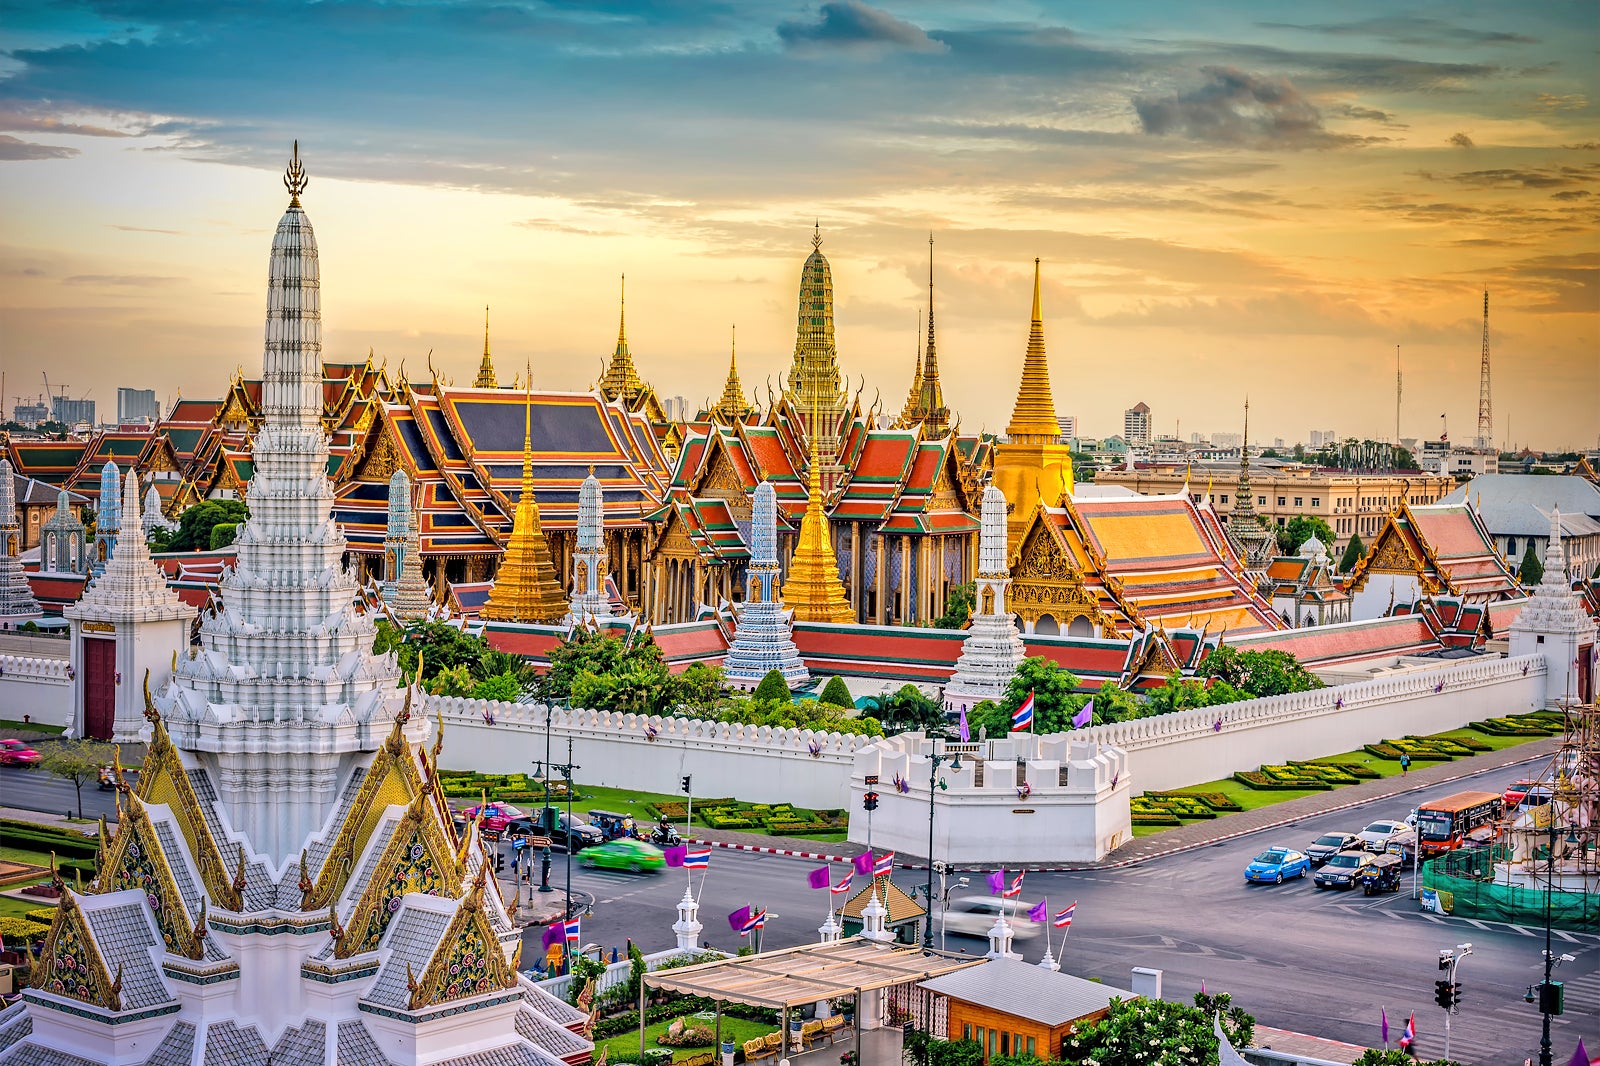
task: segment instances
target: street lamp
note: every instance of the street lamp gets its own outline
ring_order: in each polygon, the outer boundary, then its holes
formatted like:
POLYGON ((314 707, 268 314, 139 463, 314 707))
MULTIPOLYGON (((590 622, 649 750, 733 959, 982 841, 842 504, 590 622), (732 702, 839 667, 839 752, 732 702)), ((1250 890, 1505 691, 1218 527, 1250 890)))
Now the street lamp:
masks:
MULTIPOLYGON (((1551 1018, 1564 1012, 1564 983, 1552 981, 1554 967, 1558 964, 1552 950, 1552 897, 1555 868, 1555 850, 1557 830, 1553 807, 1546 807, 1550 814, 1547 827, 1547 879, 1545 893, 1545 921, 1546 943, 1544 950, 1544 979, 1536 991, 1542 1018, 1542 1033, 1540 1049, 1540 1066, 1553 1066, 1551 1032, 1551 1018)), ((1578 842, 1575 831, 1570 826, 1566 839, 1569 844, 1578 842)), ((1569 957, 1564 955, 1561 961, 1566 961, 1569 957)))
POLYGON ((925 889, 925 900, 929 909, 924 921, 923 948, 927 951, 932 951, 932 902, 933 898, 932 883, 934 871, 934 837, 935 795, 937 790, 947 788, 946 782, 937 779, 940 766, 948 763, 952 772, 958 772, 962 769, 959 750, 952 758, 943 755, 938 751, 939 740, 930 738, 930 779, 928 820, 929 824, 928 873, 925 889))
POLYGON ((574 848, 574 826, 572 812, 573 787, 572 772, 582 767, 572 762, 573 752, 573 737, 569 732, 568 741, 568 761, 563 764, 556 764, 550 768, 562 772, 566 785, 567 815, 566 878, 564 919, 570 919, 572 914, 572 897, 571 888, 572 866, 572 855, 574 848))

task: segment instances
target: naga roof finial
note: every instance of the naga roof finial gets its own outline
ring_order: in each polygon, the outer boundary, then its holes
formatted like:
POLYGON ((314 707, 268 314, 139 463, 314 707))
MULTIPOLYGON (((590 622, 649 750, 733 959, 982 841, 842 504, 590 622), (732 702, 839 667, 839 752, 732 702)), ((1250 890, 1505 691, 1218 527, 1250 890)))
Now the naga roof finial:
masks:
POLYGON ((294 142, 291 162, 286 170, 283 180, 285 187, 291 196, 290 208, 301 207, 299 197, 310 182, 298 155, 298 143, 297 138, 294 142))

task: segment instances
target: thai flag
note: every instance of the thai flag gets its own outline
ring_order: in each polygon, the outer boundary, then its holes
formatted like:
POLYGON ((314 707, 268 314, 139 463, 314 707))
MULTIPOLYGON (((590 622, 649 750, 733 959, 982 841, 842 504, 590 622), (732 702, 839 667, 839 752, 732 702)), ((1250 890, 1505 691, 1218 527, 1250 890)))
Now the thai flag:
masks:
POLYGON ((842 881, 836 885, 830 886, 830 892, 836 895, 849 891, 852 885, 854 870, 847 871, 842 881))
POLYGON ((1012 880, 1009 888, 1001 892, 1002 898, 1013 898, 1019 896, 1021 892, 1025 871, 1021 871, 1012 880))
POLYGON ((1402 1049, 1409 1049, 1413 1045, 1416 1035, 1414 1010, 1408 1019, 1403 1035, 1400 1037, 1399 1044, 1402 1049))
POLYGON ((1034 714, 1034 694, 1031 690, 1029 694, 1013 713, 1011 731, 1031 730, 1034 714))
POLYGON ((895 854, 891 851, 878 856, 873 866, 873 878, 891 875, 895 854))
POLYGON ((1053 924, 1055 928, 1069 928, 1072 922, 1077 903, 1075 900, 1071 905, 1054 915, 1053 924))
POLYGON ((687 850, 684 855, 683 866, 687 869, 708 869, 712 848, 706 847, 701 849, 687 850))
POLYGON ((580 932, 580 919, 575 919, 564 922, 564 927, 565 939, 570 943, 577 943, 581 939, 580 932))
POLYGON ((763 928, 766 919, 767 911, 763 909, 752 914, 747 918, 740 931, 740 936, 746 936, 753 931, 763 928))

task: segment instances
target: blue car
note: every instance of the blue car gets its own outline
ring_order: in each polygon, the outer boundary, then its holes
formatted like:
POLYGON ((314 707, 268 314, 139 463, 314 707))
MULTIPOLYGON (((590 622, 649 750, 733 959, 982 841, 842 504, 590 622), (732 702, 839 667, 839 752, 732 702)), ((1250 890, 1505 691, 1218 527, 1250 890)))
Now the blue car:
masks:
POLYGON ((1310 869, 1310 858, 1304 853, 1281 847, 1271 847, 1254 858, 1245 870, 1245 880, 1249 883, 1272 883, 1281 884, 1286 878, 1304 878, 1310 869))

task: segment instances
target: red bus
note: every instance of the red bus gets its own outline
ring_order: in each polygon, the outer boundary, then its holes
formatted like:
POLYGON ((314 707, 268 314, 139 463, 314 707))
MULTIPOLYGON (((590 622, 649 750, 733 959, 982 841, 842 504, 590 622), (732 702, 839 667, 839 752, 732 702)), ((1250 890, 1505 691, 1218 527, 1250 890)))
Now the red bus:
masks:
POLYGON ((1477 841, 1488 841, 1496 835, 1504 804, 1502 796, 1490 792, 1467 791, 1420 804, 1417 814, 1418 843, 1423 857, 1435 855, 1460 847, 1470 839, 1477 841))

